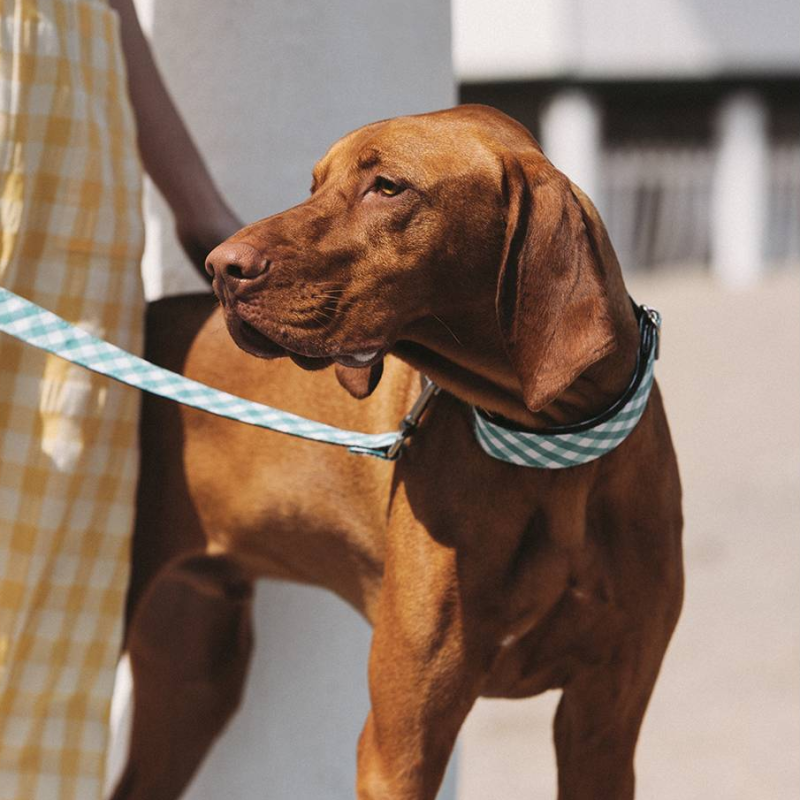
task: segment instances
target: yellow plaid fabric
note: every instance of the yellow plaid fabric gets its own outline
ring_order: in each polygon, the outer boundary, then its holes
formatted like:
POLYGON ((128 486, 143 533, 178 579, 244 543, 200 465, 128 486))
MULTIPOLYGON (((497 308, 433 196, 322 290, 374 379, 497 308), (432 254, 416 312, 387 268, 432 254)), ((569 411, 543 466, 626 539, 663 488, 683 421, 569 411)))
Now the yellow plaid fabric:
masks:
MULTIPOLYGON (((0 800, 95 800, 101 796, 108 713, 120 638, 136 472, 137 392, 0 335, 0 800)), ((125 349, 139 349, 142 305, 139 271, 143 232, 140 211, 140 172, 119 44, 117 15, 99 0, 0 0, 0 284, 125 349)))

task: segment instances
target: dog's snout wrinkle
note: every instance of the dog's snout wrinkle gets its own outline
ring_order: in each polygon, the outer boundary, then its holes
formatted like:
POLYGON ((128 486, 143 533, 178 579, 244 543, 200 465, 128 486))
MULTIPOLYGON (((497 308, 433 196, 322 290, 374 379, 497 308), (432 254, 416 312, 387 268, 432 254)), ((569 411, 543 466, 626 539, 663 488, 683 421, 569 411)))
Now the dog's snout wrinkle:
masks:
POLYGON ((224 242, 212 251, 209 255, 206 262, 206 269, 212 277, 219 276, 226 281, 241 282, 255 279, 267 272, 271 263, 268 258, 251 245, 244 242, 224 242))

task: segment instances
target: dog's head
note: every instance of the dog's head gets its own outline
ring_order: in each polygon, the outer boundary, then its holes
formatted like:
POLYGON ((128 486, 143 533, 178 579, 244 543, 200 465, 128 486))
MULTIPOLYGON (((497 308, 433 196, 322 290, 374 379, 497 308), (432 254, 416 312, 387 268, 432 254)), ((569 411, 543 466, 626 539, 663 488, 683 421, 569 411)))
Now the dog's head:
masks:
POLYGON ((356 396, 367 396, 377 384, 384 355, 391 350, 435 374, 445 362, 457 370, 474 370, 480 379, 499 382, 507 392, 519 394, 531 411, 544 407, 587 367, 613 348, 614 336, 608 313, 602 250, 608 244, 592 206, 547 160, 526 129, 500 112, 481 106, 464 106, 441 112, 374 123, 351 133, 335 143, 314 169, 310 198, 293 208, 243 228, 209 255, 208 266, 232 336, 243 349, 265 358, 289 355, 301 368, 319 369, 336 362, 339 381, 356 396), (513 366, 505 380, 500 362, 513 366))

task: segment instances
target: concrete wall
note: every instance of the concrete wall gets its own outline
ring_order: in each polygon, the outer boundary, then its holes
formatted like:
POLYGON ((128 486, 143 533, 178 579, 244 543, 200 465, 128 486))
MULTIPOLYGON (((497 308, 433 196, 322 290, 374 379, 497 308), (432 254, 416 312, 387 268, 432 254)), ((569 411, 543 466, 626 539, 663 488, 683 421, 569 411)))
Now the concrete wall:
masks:
MULTIPOLYGON (((188 0, 137 0, 140 14, 168 83, 219 184, 244 221, 253 221, 301 201, 308 194, 311 166, 340 135, 371 120, 445 107, 456 102, 450 51, 450 10, 448 1, 329 0, 234 0, 199 5, 188 0)), ((259 587, 257 602, 257 650, 243 710, 222 739, 187 794, 191 800, 269 798, 273 800, 334 800, 353 797, 356 740, 368 707, 366 672, 369 632, 365 623, 334 597, 309 588, 265 583, 259 587)), ((145 260, 146 289, 150 297, 202 288, 174 242, 171 218, 158 197, 147 191, 148 242, 145 260)), ((451 778, 441 797, 454 797, 451 778)))

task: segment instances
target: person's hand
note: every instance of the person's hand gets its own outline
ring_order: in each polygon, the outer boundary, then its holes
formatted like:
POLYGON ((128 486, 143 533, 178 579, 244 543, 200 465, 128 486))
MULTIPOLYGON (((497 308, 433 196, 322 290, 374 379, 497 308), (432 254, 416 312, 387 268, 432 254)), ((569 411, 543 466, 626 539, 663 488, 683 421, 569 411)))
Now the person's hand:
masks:
POLYGON ((176 217, 176 234, 186 254, 205 280, 210 282, 210 278, 205 269, 205 262, 208 255, 214 248, 238 230, 244 226, 241 220, 224 205, 213 214, 194 214, 190 216, 176 217))

